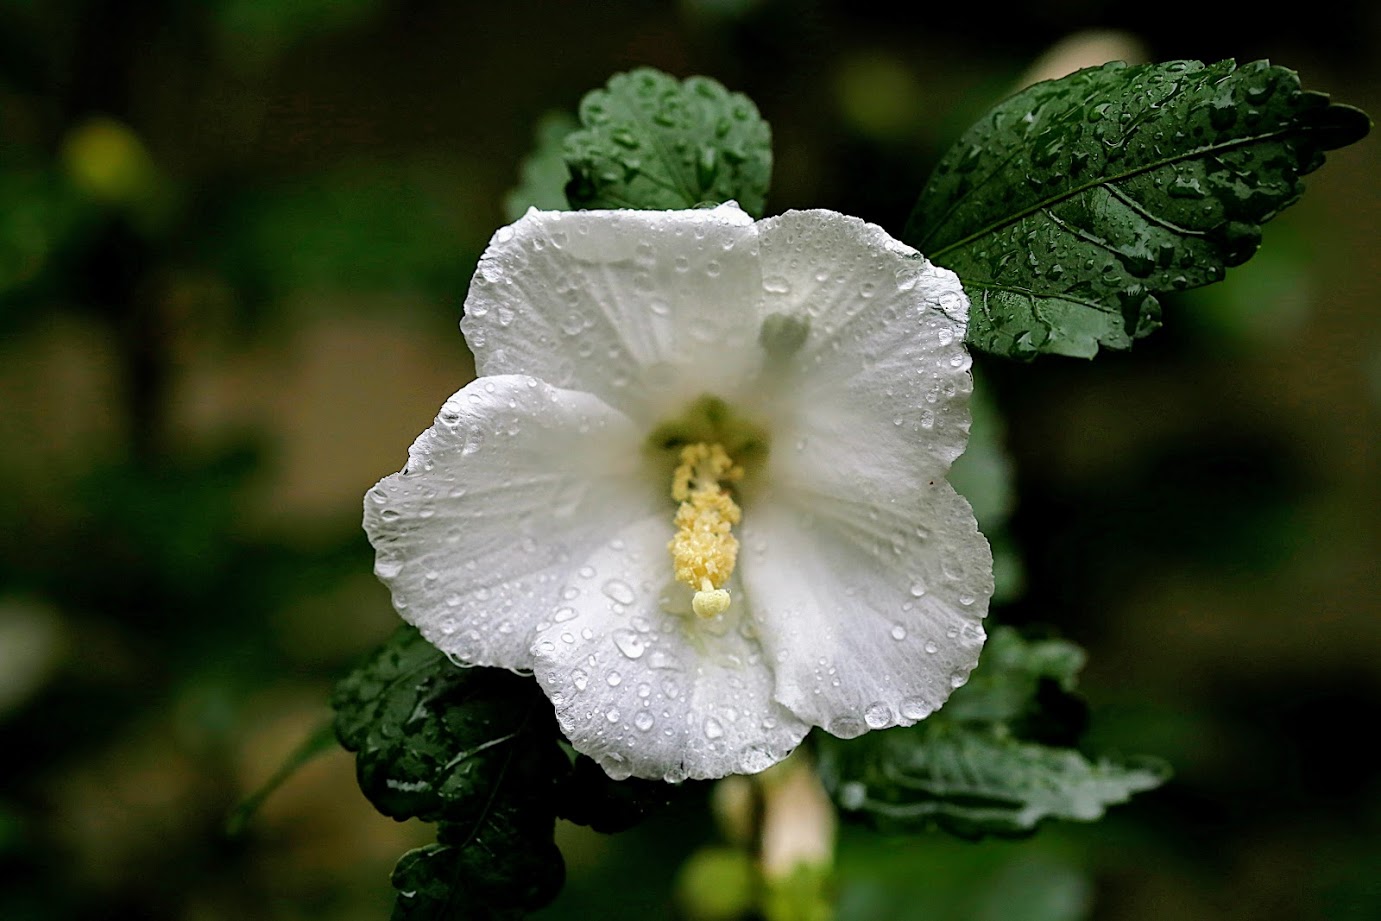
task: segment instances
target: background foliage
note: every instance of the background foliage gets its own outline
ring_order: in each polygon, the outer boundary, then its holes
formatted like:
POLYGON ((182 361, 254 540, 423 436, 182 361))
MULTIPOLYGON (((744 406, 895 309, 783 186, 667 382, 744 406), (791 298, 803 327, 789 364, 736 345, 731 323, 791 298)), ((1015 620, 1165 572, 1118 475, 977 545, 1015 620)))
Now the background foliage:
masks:
MULTIPOLYGON (((822 206, 862 215, 899 234, 935 160, 1056 41, 1080 27, 1130 28, 1150 58, 1272 58, 1339 99, 1378 111, 1381 22, 1365 3, 1323 2, 1307 20, 1184 23, 1096 0, 973 18, 961 5, 901 21, 843 4, 689 0, 670 5, 446 4, 429 0, 0 3, 0 707, 0 918, 375 919, 387 915, 393 860, 431 832, 379 816, 356 791, 352 758, 333 752, 289 780, 239 838, 223 834, 230 810, 326 719, 330 685, 396 625, 358 525, 359 498, 473 370, 454 324, 475 257, 495 227, 539 119, 636 64, 713 76, 753 100, 772 127, 776 157, 766 211, 822 206)), ((1381 368, 1376 255, 1379 155, 1370 141, 1334 156, 1299 206, 1266 227, 1259 255, 1217 287, 1164 297, 1166 328, 1130 353, 1023 367, 980 361, 1018 476, 1003 543, 1022 555, 1025 588, 993 615, 1013 626, 1053 624, 1090 651, 1081 686, 1093 704, 1092 748, 1159 753, 1176 766, 1174 784, 1096 825, 1049 829, 1027 842, 966 842, 848 829, 839 852, 843 918, 1369 918, 1377 915, 1381 781, 1353 738, 1381 712, 1376 437, 1381 368)), ((667 917, 684 858, 717 835, 700 789, 627 835, 608 839, 564 820, 555 826, 569 881, 545 917, 667 917)))

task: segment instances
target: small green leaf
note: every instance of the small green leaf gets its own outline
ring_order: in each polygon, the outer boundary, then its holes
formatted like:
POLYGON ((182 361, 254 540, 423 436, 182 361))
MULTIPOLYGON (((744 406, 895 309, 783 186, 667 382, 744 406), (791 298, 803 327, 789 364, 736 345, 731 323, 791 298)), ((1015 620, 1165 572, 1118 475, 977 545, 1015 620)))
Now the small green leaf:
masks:
POLYGON ((747 96, 730 92, 713 79, 695 76, 682 81, 655 70, 644 68, 613 76, 605 88, 587 93, 578 110, 582 127, 565 138, 565 159, 572 177, 565 191, 572 206, 583 209, 610 208, 669 210, 734 200, 755 217, 762 216, 772 165, 770 129, 747 96))
POLYGON ((1301 89, 1296 73, 1261 61, 1238 68, 1232 60, 1210 65, 1185 61, 1134 67, 1114 63, 1035 85, 1000 103, 945 155, 917 202, 903 237, 937 263, 957 272, 972 302, 968 344, 996 354, 1025 359, 1044 352, 1090 358, 1101 348, 1123 349, 1160 326, 1159 294, 1212 283, 1256 252, 1262 224, 1301 197, 1303 176, 1322 165, 1325 151, 1353 143, 1370 130, 1366 114, 1301 89))
POLYGON ((538 122, 535 131, 535 146, 520 165, 519 184, 507 193, 504 200, 505 215, 510 222, 518 220, 531 206, 543 210, 568 210, 570 206, 566 197, 565 187, 571 176, 564 158, 564 141, 578 126, 576 119, 564 112, 546 113, 538 122))
POLYGON ((1086 655, 1077 645, 1059 639, 1027 640, 1010 628, 997 628, 989 637, 977 670, 939 712, 916 726, 871 733, 848 742, 823 735, 818 739, 822 778, 843 810, 889 831, 914 831, 935 825, 964 837, 1029 834, 1043 818, 1090 820, 1100 817, 1106 807, 1161 784, 1169 774, 1164 766, 1147 758, 1128 764, 1105 759, 1093 761, 1071 747, 1084 727, 1084 704, 1072 694, 1086 655))

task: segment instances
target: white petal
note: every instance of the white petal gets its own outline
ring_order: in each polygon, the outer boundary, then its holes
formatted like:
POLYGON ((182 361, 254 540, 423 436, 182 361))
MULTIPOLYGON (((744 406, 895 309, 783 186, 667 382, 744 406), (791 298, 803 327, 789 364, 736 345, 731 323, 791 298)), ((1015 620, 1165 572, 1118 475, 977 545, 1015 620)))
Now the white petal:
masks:
POLYGON ((970 359, 964 347, 968 302, 954 273, 931 264, 872 224, 832 212, 791 212, 759 224, 767 312, 807 319, 810 325, 806 341, 785 370, 790 398, 774 411, 773 482, 785 477, 813 479, 812 468, 835 461, 835 452, 824 458, 813 456, 834 441, 851 446, 852 475, 885 478, 942 476, 965 446, 969 425, 970 359))
POLYGON ((746 214, 732 203, 713 209, 665 212, 626 211, 529 212, 524 218, 496 233, 479 264, 467 298, 462 327, 481 374, 528 373, 561 386, 590 392, 647 424, 659 421, 708 391, 729 397, 716 382, 744 382, 759 359, 756 344, 761 278, 758 268, 755 228, 746 214))
POLYGON ((699 620, 690 610, 690 589, 670 581, 670 560, 665 546, 672 532, 669 511, 628 527, 585 562, 578 593, 537 637, 535 675, 554 704, 562 728, 575 749, 597 760, 613 778, 636 776, 674 781, 758 772, 787 756, 809 729, 772 698, 773 678, 754 633, 744 594, 731 584, 736 599, 728 612, 712 620, 699 620))
POLYGON ((981 626, 993 588, 991 553, 966 502, 944 480, 902 483, 864 483, 851 493, 793 493, 783 502, 775 491, 744 512, 740 574, 759 622, 762 642, 776 669, 776 698, 802 719, 843 737, 895 724, 910 725, 939 707, 975 666, 985 636, 981 626))
POLYGON ((397 611, 435 645, 462 663, 524 669, 532 667, 530 649, 537 622, 557 608, 574 565, 618 529, 664 505, 663 486, 644 479, 641 438, 628 419, 589 394, 559 390, 528 376, 502 376, 478 379, 447 400, 434 425, 415 440, 405 471, 385 478, 365 495, 364 527, 377 553, 375 573, 390 587, 397 611))

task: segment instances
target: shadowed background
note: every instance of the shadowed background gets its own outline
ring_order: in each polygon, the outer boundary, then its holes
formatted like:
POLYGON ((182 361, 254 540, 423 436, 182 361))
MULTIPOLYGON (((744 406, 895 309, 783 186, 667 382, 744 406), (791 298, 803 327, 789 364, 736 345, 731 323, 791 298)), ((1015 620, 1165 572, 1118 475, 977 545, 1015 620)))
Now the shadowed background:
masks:
MULTIPOLYGON (((955 5, 897 20, 863 5, 732 0, 471 5, 425 0, 215 0, 193 3, 0 0, 0 732, 0 917, 7 919, 373 919, 387 917, 391 863, 428 830, 378 817, 355 788, 350 758, 332 751, 289 780, 238 838, 223 834, 227 814, 324 720, 330 685, 397 624, 358 523, 363 490, 404 462, 408 444, 474 369, 456 325, 473 263, 495 227, 539 119, 633 65, 710 75, 751 96, 774 129, 776 170, 767 208, 832 207, 899 230, 929 170, 949 143, 1066 35, 1093 27, 1122 30, 1101 40, 1155 60, 1271 57, 1339 100, 1381 112, 1381 13, 1365 2, 1315 2, 1307 19, 1242 22, 1086 0, 1012 10, 955 5)), ((1012 531, 1024 559, 1025 592, 992 614, 1001 623, 1052 626, 1090 650, 1091 748, 1160 754, 1176 765, 1176 780, 1096 826, 1048 828, 1030 842, 972 845, 936 837, 890 841, 850 830, 840 851, 841 918, 1362 919, 1381 916, 1381 776, 1359 742, 1381 722, 1377 417, 1381 380, 1376 243, 1381 159, 1372 140, 1331 155, 1300 204, 1267 227, 1259 256, 1218 286, 1166 300, 1165 329, 1126 354, 1021 366, 978 360, 1005 418, 1017 485, 1012 531)), ((547 917, 712 917, 677 868, 717 832, 699 800, 623 838, 560 828, 570 883, 547 917)))

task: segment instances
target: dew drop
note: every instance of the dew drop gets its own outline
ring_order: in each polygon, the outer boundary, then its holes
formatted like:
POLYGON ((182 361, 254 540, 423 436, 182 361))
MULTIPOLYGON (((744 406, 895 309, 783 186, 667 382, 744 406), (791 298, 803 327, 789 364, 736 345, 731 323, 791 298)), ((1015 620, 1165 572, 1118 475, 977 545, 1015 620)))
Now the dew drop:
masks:
POLYGON ((924 645, 925 652, 929 654, 934 654, 938 652, 938 645, 933 641, 927 641, 924 645))
POLYGON ((636 597, 634 591, 627 583, 617 579, 610 579, 603 584, 602 589, 603 593, 615 602, 626 605, 634 603, 636 597))
POLYGON ((588 682, 588 677, 587 673, 580 669, 574 669, 571 674, 572 682, 578 690, 582 691, 586 689, 588 682))
POLYGON ((893 626, 891 630, 891 635, 894 640, 901 641, 905 639, 907 635, 906 627, 899 623, 893 626))
POLYGON ((931 709, 921 697, 911 697, 903 700, 900 705, 901 716, 909 720, 920 720, 925 718, 931 713, 931 709))
POLYGON ((717 739, 723 736, 724 730, 720 722, 713 717, 710 717, 705 720, 703 727, 705 736, 710 739, 717 739))
POLYGON ((775 764, 776 760, 770 752, 765 749, 757 747, 750 747, 743 752, 739 760, 740 772, 747 774, 754 774, 765 770, 775 764))
POLYGON ((855 717, 845 716, 830 721, 826 728, 832 734, 845 739, 855 738, 867 730, 863 722, 855 717))
POLYGON ((651 713, 645 710, 641 710, 634 716, 634 724, 637 729, 644 732, 650 731, 653 727, 655 723, 655 718, 651 713))
POLYGON ((620 718, 620 712, 615 708, 611 708, 604 714, 609 723, 617 723, 620 718))
POLYGON ((881 729, 891 724, 893 720, 893 714, 890 706, 883 702, 875 702, 866 708, 864 716, 865 721, 870 729, 881 729))
MULTIPOLYGON (((624 656, 630 659, 638 659, 646 652, 646 643, 643 637, 633 630, 624 627, 614 631, 612 637, 615 645, 624 656)), ((655 656, 652 661, 654 667, 658 667, 655 656)))
POLYGON ((917 581, 910 586, 910 594, 914 597, 921 597, 925 595, 927 590, 923 582, 917 581))

